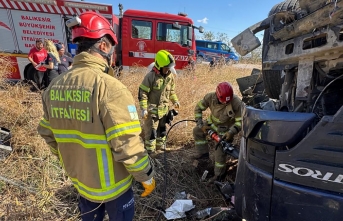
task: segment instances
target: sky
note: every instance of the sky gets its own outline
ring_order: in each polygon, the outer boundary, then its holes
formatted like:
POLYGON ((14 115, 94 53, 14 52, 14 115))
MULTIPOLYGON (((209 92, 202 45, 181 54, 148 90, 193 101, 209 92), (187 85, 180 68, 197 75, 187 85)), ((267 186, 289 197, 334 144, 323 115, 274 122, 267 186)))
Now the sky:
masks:
MULTIPOLYGON (((206 31, 211 31, 217 34, 218 32, 227 34, 231 39, 250 26, 268 17, 268 14, 272 7, 283 0, 215 0, 209 1, 201 0, 197 1, 191 0, 171 0, 167 1, 155 0, 122 0, 118 1, 108 0, 89 0, 89 2, 93 2, 111 4, 113 5, 114 14, 119 14, 118 5, 120 2, 123 6, 124 10, 129 9, 143 10, 176 14, 179 12, 185 12, 194 22, 196 26, 202 25, 206 31)), ((196 31, 197 36, 201 35, 196 31)), ((260 37, 259 33, 256 37, 260 37)))

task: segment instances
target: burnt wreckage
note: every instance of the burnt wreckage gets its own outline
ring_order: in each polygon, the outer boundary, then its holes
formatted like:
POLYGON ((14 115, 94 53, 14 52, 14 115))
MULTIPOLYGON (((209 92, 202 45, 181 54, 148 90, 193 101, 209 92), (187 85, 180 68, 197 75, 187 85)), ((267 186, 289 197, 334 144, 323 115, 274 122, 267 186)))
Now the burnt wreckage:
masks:
POLYGON ((244 101, 248 105, 243 108, 243 137, 241 143, 238 169, 235 186, 235 208, 239 216, 247 220, 272 221, 301 220, 305 221, 334 220, 341 220, 343 216, 343 78, 343 0, 286 0, 274 6, 266 19, 250 27, 231 40, 238 53, 243 56, 260 46, 261 42, 254 34, 264 30, 262 49, 262 71, 254 70, 251 76, 237 79, 244 101))

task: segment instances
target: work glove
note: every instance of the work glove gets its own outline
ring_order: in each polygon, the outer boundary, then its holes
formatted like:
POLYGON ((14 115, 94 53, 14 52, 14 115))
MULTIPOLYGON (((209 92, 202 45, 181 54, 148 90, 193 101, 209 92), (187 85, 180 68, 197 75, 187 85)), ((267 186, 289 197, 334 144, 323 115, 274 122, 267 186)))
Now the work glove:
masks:
POLYGON ((155 180, 153 177, 148 180, 149 181, 142 182, 142 184, 145 190, 141 195, 141 197, 145 197, 151 194, 153 190, 154 190, 156 185, 155 180))
POLYGON ((228 142, 232 143, 231 142, 233 141, 234 135, 230 130, 224 134, 222 138, 228 142))
POLYGON ((205 125, 203 127, 202 125, 201 131, 202 129, 203 133, 207 134, 207 132, 210 128, 211 130, 211 126, 205 125))
POLYGON ((175 108, 178 109, 180 108, 180 103, 179 102, 175 102, 174 105, 175 108))
POLYGON ((146 119, 148 115, 148 111, 146 110, 142 110, 141 113, 141 117, 142 119, 146 119))

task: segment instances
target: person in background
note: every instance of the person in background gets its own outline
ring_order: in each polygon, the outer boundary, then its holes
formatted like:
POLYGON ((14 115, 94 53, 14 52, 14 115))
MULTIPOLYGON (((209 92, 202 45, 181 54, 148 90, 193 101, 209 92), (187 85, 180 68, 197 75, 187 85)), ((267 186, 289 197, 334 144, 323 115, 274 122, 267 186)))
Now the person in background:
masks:
POLYGON ((66 55, 65 54, 65 48, 60 44, 55 44, 55 46, 57 50, 61 61, 58 66, 58 73, 61 74, 67 71, 72 67, 73 60, 74 59, 66 55))
POLYGON ((60 57, 55 46, 52 41, 48 40, 45 40, 44 43, 44 47, 46 50, 48 54, 44 64, 41 65, 47 69, 46 74, 45 81, 45 85, 46 87, 50 84, 53 79, 59 75, 58 72, 58 67, 59 63, 61 63, 60 57))
POLYGON ((195 71, 195 62, 193 56, 194 55, 188 55, 188 62, 189 70, 191 71, 195 71))
POLYGON ((63 46, 61 47, 63 47, 65 52, 64 53, 65 55, 72 58, 73 57, 71 53, 69 53, 63 42, 61 42, 57 43, 63 46))
POLYGON ((219 62, 220 67, 227 65, 226 64, 226 59, 225 54, 221 54, 218 62, 219 62))
POLYGON ((212 57, 212 59, 209 65, 210 65, 211 68, 213 68, 217 65, 216 58, 214 57, 212 57))
POLYGON ((41 63, 44 62, 47 56, 47 52, 45 48, 43 46, 43 42, 41 39, 37 39, 36 41, 36 45, 30 51, 28 55, 28 59, 35 68, 34 77, 34 81, 39 89, 42 89, 43 85, 42 86, 44 75, 45 75, 46 67, 42 66, 41 63))
POLYGON ((103 220, 106 210, 110 221, 132 221, 134 216, 134 208, 135 200, 132 187, 133 179, 142 183, 145 190, 140 197, 146 197, 155 189, 154 169, 140 136, 141 128, 133 97, 127 87, 114 77, 114 71, 110 66, 114 49, 117 42, 117 38, 109 21, 102 16, 94 12, 87 11, 80 14, 78 20, 82 23, 72 26, 72 39, 74 43, 78 43, 78 53, 74 58, 74 63, 72 69, 54 79, 42 95, 44 115, 38 127, 38 131, 49 146, 52 153, 57 156, 79 194, 79 207, 82 221, 99 221, 103 220))

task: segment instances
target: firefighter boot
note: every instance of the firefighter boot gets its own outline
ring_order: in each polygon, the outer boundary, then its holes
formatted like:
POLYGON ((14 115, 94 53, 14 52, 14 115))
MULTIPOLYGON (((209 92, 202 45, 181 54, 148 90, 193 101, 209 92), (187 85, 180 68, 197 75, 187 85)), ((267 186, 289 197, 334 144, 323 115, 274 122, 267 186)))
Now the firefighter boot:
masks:
POLYGON ((210 178, 207 182, 207 185, 211 185, 214 184, 214 181, 219 181, 219 177, 221 176, 218 176, 214 175, 214 176, 210 178))
POLYGON ((165 145, 165 137, 159 138, 159 136, 156 140, 156 152, 161 153, 165 151, 166 150, 165 145))
POLYGON ((211 185, 215 182, 213 181, 220 181, 222 180, 224 175, 225 175, 226 167, 226 166, 224 163, 223 166, 219 165, 216 161, 214 171, 215 175, 212 177, 207 181, 207 185, 211 185))
POLYGON ((193 155, 192 154, 192 159, 197 160, 209 160, 209 153, 197 153, 193 155))
POLYGON ((153 153, 155 153, 156 149, 156 140, 146 140, 145 143, 145 148, 147 151, 149 155, 153 153))

